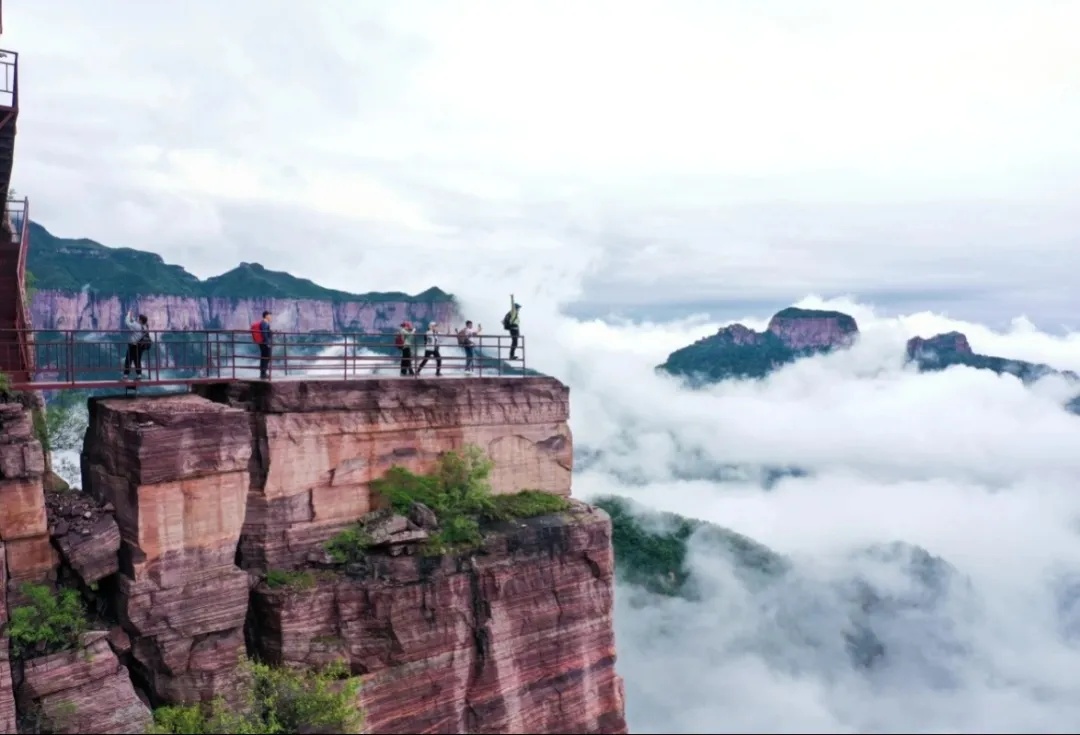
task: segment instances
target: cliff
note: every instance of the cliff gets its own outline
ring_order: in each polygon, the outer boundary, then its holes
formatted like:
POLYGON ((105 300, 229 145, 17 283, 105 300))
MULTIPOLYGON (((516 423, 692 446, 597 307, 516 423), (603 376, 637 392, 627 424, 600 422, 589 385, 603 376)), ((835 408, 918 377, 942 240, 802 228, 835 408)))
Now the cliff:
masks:
POLYGON ((908 341, 906 348, 907 359, 917 365, 919 371, 933 371, 942 370, 955 365, 990 370, 998 374, 1012 374, 1027 383, 1049 375, 1058 375, 1074 380, 1080 379, 1074 371, 1059 371, 1047 365, 976 353, 972 350, 965 335, 959 332, 949 332, 926 338, 915 337, 908 341))
MULTIPOLYGON (((569 499, 572 453, 566 386, 547 378, 426 381, 377 380, 210 384, 194 395, 92 399, 82 461, 85 493, 44 494, 30 420, 21 406, 0 428, 6 468, 33 485, 18 513, 23 535, 45 539, 49 560, 34 567, 40 606, 59 611, 69 593, 87 603, 89 623, 59 645, 25 645, 28 633, 21 629, 9 686, 0 665, 0 726, 16 704, 22 721, 44 718, 59 732, 141 732, 150 720, 149 707, 236 698, 246 675, 240 660, 252 654, 274 666, 317 667, 340 661, 362 681, 359 698, 369 732, 625 732, 622 680, 616 675, 612 619, 613 565, 610 518, 602 511, 569 499), (84 694, 108 689, 114 704, 105 712, 84 694), (44 675, 53 669, 67 671, 62 681, 44 675)), ((6 539, 8 571, 29 579, 27 570, 6 539)))
POLYGON ((267 309, 275 313, 277 328, 299 331, 377 331, 397 326, 404 319, 450 323, 457 317, 452 296, 434 287, 416 296, 393 291, 356 294, 324 288, 310 281, 267 269, 258 264, 244 263, 222 275, 202 281, 179 266, 167 264, 159 255, 127 248, 110 248, 87 239, 56 238, 38 223, 31 223, 28 268, 33 275, 32 319, 36 329, 118 329, 128 308, 148 314, 153 329, 245 329, 267 309))
POLYGON ((699 383, 734 378, 761 378, 783 365, 803 357, 849 346, 858 334, 857 324, 851 316, 835 311, 811 310, 792 307, 776 313, 771 319, 765 332, 758 332, 738 323, 722 328, 715 334, 673 352, 658 369, 699 383))
MULTIPOLYGON (((717 333, 673 352, 658 369, 687 379, 691 385, 700 385, 732 378, 763 378, 778 368, 801 358, 851 346, 858 335, 858 326, 853 317, 840 312, 799 309, 792 307, 779 312, 772 317, 765 332, 758 332, 738 323, 719 329, 717 333)), ((975 353, 963 333, 949 332, 927 338, 913 337, 907 342, 905 350, 906 360, 922 371, 942 370, 954 365, 990 370, 998 374, 1013 374, 1027 383, 1052 374, 1080 380, 1076 373, 1056 370, 1046 365, 975 353)), ((1075 404, 1080 409, 1080 397, 1075 404)))

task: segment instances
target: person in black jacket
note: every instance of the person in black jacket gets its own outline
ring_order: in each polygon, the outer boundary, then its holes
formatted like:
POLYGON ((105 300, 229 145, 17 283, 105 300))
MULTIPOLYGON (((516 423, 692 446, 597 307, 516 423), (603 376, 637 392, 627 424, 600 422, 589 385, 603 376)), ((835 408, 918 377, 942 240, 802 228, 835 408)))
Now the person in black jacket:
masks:
POLYGON ((272 352, 272 333, 271 324, 272 314, 269 310, 262 313, 262 320, 260 324, 260 331, 262 340, 258 345, 260 353, 260 379, 265 380, 269 380, 270 376, 270 367, 272 352))

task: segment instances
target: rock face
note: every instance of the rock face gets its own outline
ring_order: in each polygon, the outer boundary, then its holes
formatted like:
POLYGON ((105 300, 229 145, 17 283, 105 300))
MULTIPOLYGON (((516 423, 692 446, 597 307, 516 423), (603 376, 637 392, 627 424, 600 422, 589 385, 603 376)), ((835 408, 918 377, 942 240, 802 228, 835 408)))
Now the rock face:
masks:
MULTIPOLYGON (((1080 375, 1070 370, 1058 370, 1048 365, 982 354, 973 351, 965 335, 956 331, 939 334, 929 338, 914 337, 907 342, 906 349, 907 359, 915 364, 921 372, 941 370, 954 366, 961 366, 992 371, 998 374, 1014 375, 1026 384, 1051 375, 1063 377, 1075 384, 1080 382, 1080 375)), ((1068 410, 1078 412, 1080 399, 1075 399, 1064 407, 1068 410)))
POLYGON ((975 355, 971 348, 965 335, 954 331, 955 332, 942 333, 926 339, 919 337, 914 337, 907 342, 906 351, 909 359, 919 359, 934 356, 959 355, 975 355))
POLYGON ((18 691, 21 708, 44 732, 67 733, 144 733, 152 718, 150 710, 136 695, 127 668, 121 664, 108 644, 106 631, 84 634, 81 650, 67 651, 26 661, 23 666, 23 679, 18 691))
POLYGON ((716 333, 670 354, 667 360, 659 369, 672 374, 689 378, 693 381, 706 382, 731 378, 762 378, 779 367, 802 357, 850 346, 858 334, 857 324, 851 316, 839 312, 802 309, 790 307, 773 315, 765 332, 757 332, 741 324, 735 324, 722 328, 716 333))
POLYGON ((237 663, 256 651, 281 664, 314 665, 340 659, 366 679, 361 701, 371 732, 537 732, 624 733, 623 686, 615 671, 611 526, 607 514, 578 502, 561 514, 486 526, 480 550, 428 557, 419 548, 439 522, 432 509, 417 503, 402 517, 381 509, 369 485, 394 464, 427 473, 442 452, 477 443, 496 461, 492 485, 497 494, 529 489, 569 496, 572 452, 566 387, 551 378, 372 380, 205 384, 197 394, 91 399, 82 462, 84 494, 42 492, 43 465, 25 408, 0 410, 0 453, 12 500, 0 506, 0 524, 12 538, 0 544, 0 569, 30 580, 27 569, 78 587, 98 604, 94 628, 77 650, 14 663, 0 655, 0 727, 12 732, 16 715, 55 732, 142 732, 150 718, 146 700, 158 704, 204 701, 237 693, 237 663), (337 565, 321 546, 337 532, 364 516, 372 545, 360 561, 337 565), (49 553, 39 565, 12 564, 12 548, 38 534, 49 553), (312 584, 279 583, 311 576, 312 584), (35 493, 24 486, 36 477, 35 493))
POLYGON ((247 607, 248 576, 233 564, 245 513, 251 443, 248 418, 245 412, 189 395, 134 399, 92 399, 82 462, 84 488, 100 500, 114 505, 121 538, 117 604, 122 624, 132 639, 133 666, 162 701, 185 702, 207 699, 228 689, 243 647, 243 625, 247 607))
POLYGON ((194 388, 202 396, 250 412, 252 439, 249 494, 241 547, 241 565, 250 570, 302 567, 308 553, 374 507, 368 484, 396 464, 417 472, 430 471, 440 453, 472 443, 484 449, 496 464, 490 481, 496 494, 534 489, 565 496, 570 494, 572 443, 568 424, 568 388, 550 377, 422 380, 377 379, 337 381, 208 384, 194 388))
POLYGON ((0 732, 9 733, 16 733, 17 716, 13 690, 13 684, 9 659, 8 641, 6 637, 0 637, 0 732))
POLYGON ((858 328, 854 318, 841 312, 803 309, 791 307, 779 312, 773 316, 768 325, 767 332, 778 337, 785 346, 795 351, 811 349, 818 350, 849 346, 858 334, 858 328))
POLYGON ((610 520, 605 512, 579 504, 566 518, 553 516, 502 525, 487 535, 482 551, 474 557, 429 559, 414 555, 370 554, 366 569, 315 573, 316 583, 307 589, 270 589, 264 582, 254 589, 251 621, 262 655, 279 664, 321 665, 338 658, 348 661, 352 671, 366 674, 362 695, 370 733, 468 733, 534 732, 625 733, 622 681, 614 671, 615 651, 611 622, 613 564, 610 520))
POLYGON ((53 572, 54 557, 47 533, 43 486, 45 467, 44 452, 34 433, 31 409, 20 402, 0 403, 0 731, 10 733, 16 732, 16 712, 8 641, 5 626, 9 618, 8 605, 18 602, 18 586, 21 582, 46 580, 53 572))
MULTIPOLYGON (((16 733, 17 708, 25 722, 43 731, 65 733, 93 732, 142 733, 150 720, 150 711, 136 696, 130 675, 107 644, 105 631, 85 635, 80 649, 18 662, 19 677, 13 677, 7 636, 0 636, 0 732, 16 733), (17 693, 13 688, 15 678, 19 681, 17 693)), ((0 403, 0 627, 9 620, 9 611, 21 603, 20 585, 27 582, 50 584, 55 581, 58 557, 50 541, 45 489, 46 464, 43 450, 34 433, 31 405, 18 402, 0 403)), ((119 535, 107 528, 112 518, 84 517, 85 509, 65 522, 78 533, 70 542, 72 556, 93 582, 115 572, 119 535), (97 536, 98 553, 88 553, 97 536)))
POLYGON ((18 402, 0 403, 0 546, 6 559, 6 572, 9 586, 17 588, 20 583, 44 581, 53 575, 57 558, 49 540, 44 495, 45 458, 41 445, 35 436, 31 409, 18 402))
POLYGON ((91 291, 38 290, 32 299, 32 318, 35 329, 78 329, 94 330, 121 329, 128 308, 147 314, 153 329, 174 330, 194 330, 217 329, 244 330, 260 318, 263 309, 274 312, 274 328, 283 331, 351 331, 374 332, 395 327, 407 318, 417 323, 435 322, 451 325, 457 317, 453 302, 367 301, 341 301, 276 298, 259 299, 157 295, 141 295, 136 298, 97 295, 91 291))

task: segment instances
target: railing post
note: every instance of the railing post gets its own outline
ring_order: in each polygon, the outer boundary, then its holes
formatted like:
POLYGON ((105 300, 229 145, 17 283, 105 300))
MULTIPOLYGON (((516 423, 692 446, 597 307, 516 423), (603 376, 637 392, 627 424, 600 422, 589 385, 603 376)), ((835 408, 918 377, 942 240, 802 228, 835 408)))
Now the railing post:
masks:
POLYGON ((74 370, 75 370, 73 349, 74 345, 74 332, 69 329, 67 333, 68 371, 68 381, 74 384, 76 381, 74 370))

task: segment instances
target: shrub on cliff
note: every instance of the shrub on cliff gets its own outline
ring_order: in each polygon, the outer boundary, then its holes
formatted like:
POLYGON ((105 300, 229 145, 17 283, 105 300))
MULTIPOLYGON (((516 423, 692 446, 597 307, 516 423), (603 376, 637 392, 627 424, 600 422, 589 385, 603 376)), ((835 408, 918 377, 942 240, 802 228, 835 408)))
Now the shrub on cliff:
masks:
MULTIPOLYGON (((392 467, 385 476, 370 483, 372 491, 384 498, 395 513, 407 515, 415 503, 421 503, 434 511, 440 528, 430 538, 425 549, 428 554, 439 554, 475 547, 482 543, 481 523, 539 516, 565 511, 570 506, 566 499, 552 494, 528 490, 514 494, 494 496, 488 479, 494 464, 479 447, 469 445, 461 451, 450 451, 442 455, 434 471, 421 476, 399 466, 392 467)), ((338 562, 354 561, 362 554, 370 542, 362 523, 335 536, 326 546, 327 552, 338 562)))
POLYGON ((364 721, 358 703, 360 680, 350 676, 345 666, 339 662, 320 670, 299 670, 246 661, 241 668, 247 682, 237 703, 231 705, 220 698, 207 705, 166 706, 154 711, 154 721, 147 733, 158 735, 204 735, 234 733, 240 735, 256 735, 284 733, 360 733, 364 721))
POLYGON ((11 609, 7 631, 11 644, 11 651, 18 658, 28 658, 46 655, 77 647, 83 634, 87 628, 87 620, 81 597, 77 591, 65 588, 55 593, 49 586, 36 584, 23 584, 20 589, 28 603, 11 609))

